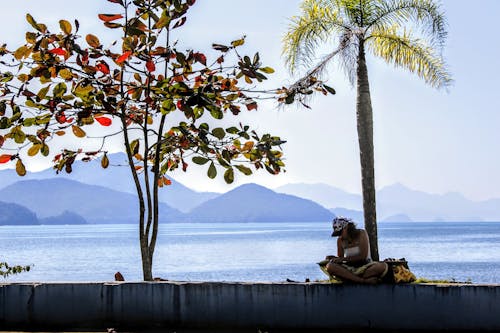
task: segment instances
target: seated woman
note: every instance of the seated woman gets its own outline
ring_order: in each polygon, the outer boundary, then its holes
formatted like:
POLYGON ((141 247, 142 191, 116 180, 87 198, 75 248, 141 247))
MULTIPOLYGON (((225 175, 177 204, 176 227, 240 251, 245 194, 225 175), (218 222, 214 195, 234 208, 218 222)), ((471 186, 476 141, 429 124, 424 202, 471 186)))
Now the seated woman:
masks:
POLYGON ((343 280, 358 283, 368 283, 372 284, 376 283, 387 273, 388 267, 386 263, 372 261, 370 253, 370 248, 368 236, 365 230, 361 229, 357 229, 355 224, 351 219, 343 217, 336 217, 333 221, 333 230, 332 237, 338 236, 337 243, 337 256, 327 256, 326 259, 330 260, 326 267, 329 274, 343 280))

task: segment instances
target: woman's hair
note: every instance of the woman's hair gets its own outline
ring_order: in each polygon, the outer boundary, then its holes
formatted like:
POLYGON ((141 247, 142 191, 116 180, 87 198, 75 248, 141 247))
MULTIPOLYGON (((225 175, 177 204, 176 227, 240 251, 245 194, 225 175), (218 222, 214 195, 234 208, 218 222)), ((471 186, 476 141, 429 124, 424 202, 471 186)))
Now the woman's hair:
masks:
POLYGON ((347 236, 345 240, 347 243, 351 243, 352 242, 359 237, 360 231, 360 229, 357 229, 356 224, 352 222, 349 222, 345 228, 346 228, 347 232, 347 236))

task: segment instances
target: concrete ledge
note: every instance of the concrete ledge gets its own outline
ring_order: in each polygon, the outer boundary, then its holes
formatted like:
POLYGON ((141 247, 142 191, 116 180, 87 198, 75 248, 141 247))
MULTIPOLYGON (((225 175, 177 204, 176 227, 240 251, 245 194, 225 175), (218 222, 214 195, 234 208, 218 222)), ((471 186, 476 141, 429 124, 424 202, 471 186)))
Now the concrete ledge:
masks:
POLYGON ((500 330, 500 285, 380 285, 376 286, 356 285, 339 285, 315 283, 258 283, 166 282, 116 283, 22 283, 0 284, 0 330, 41 330, 103 329, 110 327, 125 329, 191 328, 250 329, 335 329, 426 330, 500 330))

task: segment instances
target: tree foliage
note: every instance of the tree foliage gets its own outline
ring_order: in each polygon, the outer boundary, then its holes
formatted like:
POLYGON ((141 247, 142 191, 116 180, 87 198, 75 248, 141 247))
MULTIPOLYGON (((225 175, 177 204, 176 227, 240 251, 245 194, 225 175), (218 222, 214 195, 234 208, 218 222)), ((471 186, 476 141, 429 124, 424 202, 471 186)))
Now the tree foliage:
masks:
POLYGON ((272 174, 280 173, 284 166, 281 145, 286 142, 276 135, 258 133, 245 124, 237 123, 229 127, 220 125, 227 113, 235 116, 244 111, 257 110, 260 96, 265 95, 281 103, 290 104, 315 91, 329 93, 322 82, 316 80, 300 86, 263 91, 256 88, 275 70, 262 64, 259 53, 250 56, 240 55, 238 48, 245 43, 245 38, 234 40, 226 45, 212 43, 212 49, 217 54, 212 60, 203 52, 192 50, 179 50, 171 39, 171 32, 187 23, 187 13, 196 0, 107 0, 117 5, 117 12, 97 15, 104 26, 115 31, 119 40, 107 48, 96 34, 79 35, 79 21, 60 20, 57 33, 28 13, 26 17, 33 30, 26 32, 26 43, 12 50, 3 45, 0 50, 1 62, 6 70, 0 73, 0 163, 14 163, 19 176, 26 175, 25 160, 36 156, 51 157, 56 171, 70 173, 76 160, 90 161, 99 157, 103 168, 110 166, 106 148, 106 140, 115 135, 121 135, 139 201, 139 230, 144 278, 151 281, 151 269, 158 228, 158 188, 171 184, 167 174, 177 169, 187 170, 191 162, 205 166, 209 179, 221 174, 227 183, 233 183, 237 173, 250 176, 255 170, 263 169, 272 174), (97 147, 88 148, 92 134, 96 133, 101 140, 97 147), (60 152, 52 152, 56 145, 64 147, 60 152))
POLYGON ((30 265, 24 266, 19 265, 11 266, 6 262, 0 262, 0 276, 6 278, 11 275, 14 275, 19 274, 23 272, 29 272, 31 268, 31 266, 30 265))
POLYGON ((304 84, 324 73, 332 61, 336 60, 345 71, 349 80, 357 89, 357 104, 356 109, 358 137, 360 151, 361 173, 365 227, 370 237, 371 253, 373 259, 377 260, 379 256, 378 251, 374 170, 373 127, 372 108, 365 55, 366 51, 397 67, 401 67, 415 74, 433 87, 440 88, 449 86, 453 80, 440 53, 436 51, 441 49, 446 38, 446 23, 444 15, 436 1, 432 0, 304 0, 301 5, 301 15, 292 17, 289 29, 283 40, 283 52, 290 70, 294 72, 301 68, 307 68, 307 74, 297 81, 296 85, 304 84), (322 46, 331 44, 335 46, 329 53, 318 60, 317 50, 322 46))

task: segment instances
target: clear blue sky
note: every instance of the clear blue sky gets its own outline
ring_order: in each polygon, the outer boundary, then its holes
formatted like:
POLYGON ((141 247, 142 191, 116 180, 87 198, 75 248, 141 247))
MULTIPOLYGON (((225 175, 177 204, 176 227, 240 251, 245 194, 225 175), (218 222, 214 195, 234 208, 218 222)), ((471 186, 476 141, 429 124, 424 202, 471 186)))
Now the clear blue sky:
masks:
MULTIPOLYGON (((458 192, 477 200, 500 196, 500 155, 498 151, 500 140, 500 108, 497 79, 500 75, 499 46, 496 29, 500 5, 498 0, 444 0, 442 4, 448 20, 449 37, 444 53, 455 81, 448 91, 433 90, 411 74, 395 69, 373 58, 369 58, 369 72, 374 112, 376 183, 378 188, 398 182, 414 189, 433 193, 458 192)), ((272 105, 262 105, 257 112, 244 113, 241 118, 263 132, 268 131, 281 136, 289 142, 284 147, 287 160, 287 173, 277 176, 238 177, 235 185, 252 181, 271 187, 294 182, 325 183, 356 193, 360 193, 360 174, 355 119, 355 93, 342 74, 333 67, 328 76, 329 82, 339 93, 335 96, 317 96, 311 104, 312 110, 294 109, 278 110, 272 105)), ((214 42, 225 43, 247 34, 246 53, 259 51, 264 62, 278 70, 269 86, 278 86, 292 81, 284 67, 281 55, 281 37, 287 28, 289 16, 299 14, 299 0, 255 0, 250 2, 241 0, 198 0, 189 17, 186 25, 179 33, 180 45, 205 51, 214 42)), ((108 2, 104 0, 55 0, 44 2, 36 0, 25 0, 4 3, 0 18, 2 25, 0 38, 12 46, 22 42, 27 25, 24 19, 26 11, 56 29, 60 18, 79 18, 83 32, 107 33, 96 17, 97 13, 110 12, 108 2)), ((175 174, 175 178, 195 189, 204 190, 227 191, 228 187, 221 181, 210 181, 204 175, 204 170, 194 170, 187 174, 175 174)))

